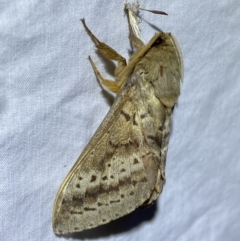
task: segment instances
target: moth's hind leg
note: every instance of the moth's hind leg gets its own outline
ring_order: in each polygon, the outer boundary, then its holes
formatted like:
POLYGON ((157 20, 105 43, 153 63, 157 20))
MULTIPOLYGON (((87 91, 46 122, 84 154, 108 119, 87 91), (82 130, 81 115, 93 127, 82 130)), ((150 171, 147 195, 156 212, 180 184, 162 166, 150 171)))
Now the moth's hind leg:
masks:
MULTIPOLYGON (((118 61, 118 65, 115 70, 116 79, 123 69, 127 66, 126 59, 109 46, 106 44, 98 40, 98 39, 90 30, 86 25, 86 24, 83 18, 82 20, 81 20, 87 32, 91 38, 97 48, 102 55, 107 59, 118 61)), ((90 62, 97 77, 98 78, 101 85, 104 86, 111 91, 115 93, 118 93, 121 89, 122 85, 122 81, 116 81, 108 80, 104 78, 103 77, 98 70, 96 66, 90 57, 89 58, 90 62)))

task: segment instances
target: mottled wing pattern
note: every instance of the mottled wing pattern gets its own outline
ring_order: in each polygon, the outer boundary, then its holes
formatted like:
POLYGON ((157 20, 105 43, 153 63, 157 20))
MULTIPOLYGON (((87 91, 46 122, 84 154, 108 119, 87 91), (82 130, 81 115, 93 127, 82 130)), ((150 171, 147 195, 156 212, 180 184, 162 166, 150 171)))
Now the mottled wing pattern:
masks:
POLYGON ((145 80, 138 73, 134 73, 131 77, 127 84, 116 100, 110 111, 82 154, 79 158, 66 178, 59 191, 55 201, 53 220, 53 227, 56 234, 62 234, 72 232, 76 232, 102 225, 127 214, 145 203, 149 204, 157 198, 161 192, 165 180, 163 174, 165 170, 160 170, 162 165, 160 159, 160 152, 162 143, 164 124, 164 120, 166 119, 165 108, 156 97, 148 97, 153 94, 154 90, 152 84, 145 82, 145 89, 141 85, 145 80))
POLYGON ((180 51, 171 35, 162 33, 142 57, 136 65, 131 76, 117 97, 112 107, 106 117, 73 167, 64 181, 57 195, 54 206, 53 225, 55 234, 61 234, 80 231, 102 225, 129 213, 140 206, 147 206, 157 199, 161 192, 165 181, 165 163, 170 131, 170 126, 172 111, 180 92, 180 81, 182 77, 182 63, 180 51))

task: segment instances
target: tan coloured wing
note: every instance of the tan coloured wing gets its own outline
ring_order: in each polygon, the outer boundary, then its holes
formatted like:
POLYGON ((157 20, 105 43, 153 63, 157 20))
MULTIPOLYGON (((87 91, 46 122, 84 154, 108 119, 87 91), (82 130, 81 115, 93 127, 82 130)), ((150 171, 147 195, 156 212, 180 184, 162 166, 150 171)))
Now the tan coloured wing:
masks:
POLYGON ((53 226, 55 234, 61 234, 80 231, 102 225, 129 213, 138 207, 144 205, 148 205, 155 201, 160 194, 165 181, 165 162, 169 137, 171 116, 173 107, 180 93, 180 82, 182 74, 182 64, 179 51, 171 34, 162 33, 142 59, 137 63, 133 73, 124 86, 106 117, 73 167, 65 179, 58 193, 55 201, 53 219, 53 226))

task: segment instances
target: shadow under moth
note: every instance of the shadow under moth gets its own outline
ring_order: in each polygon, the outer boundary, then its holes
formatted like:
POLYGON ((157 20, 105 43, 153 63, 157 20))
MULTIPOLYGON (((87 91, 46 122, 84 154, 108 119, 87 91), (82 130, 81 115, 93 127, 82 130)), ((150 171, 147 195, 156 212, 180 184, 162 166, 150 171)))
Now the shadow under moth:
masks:
POLYGON ((104 79, 90 57, 89 58, 95 73, 101 85, 117 95, 115 100, 109 112, 64 180, 56 196, 53 213, 53 229, 56 234, 63 234, 81 231, 102 225, 127 214, 139 207, 147 207, 155 201, 161 193, 165 182, 165 169, 167 152, 170 133, 171 118, 174 106, 180 94, 180 84, 183 74, 183 65, 180 48, 171 33, 157 32, 145 46, 140 37, 139 20, 137 16, 139 6, 135 4, 126 4, 125 8, 128 16, 130 33, 130 40, 135 50, 128 63, 120 54, 106 44, 101 42, 89 29, 83 19, 82 23, 100 53, 106 58, 118 62, 115 72, 115 81, 104 79))

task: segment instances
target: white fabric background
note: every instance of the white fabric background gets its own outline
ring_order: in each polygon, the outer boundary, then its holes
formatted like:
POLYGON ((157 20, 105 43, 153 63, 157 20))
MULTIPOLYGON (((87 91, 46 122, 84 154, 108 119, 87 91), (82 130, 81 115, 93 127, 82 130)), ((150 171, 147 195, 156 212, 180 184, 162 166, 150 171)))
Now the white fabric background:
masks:
MULTIPOLYGON (((95 52, 94 46, 79 20, 84 17, 91 30, 102 40, 110 45, 127 58, 130 49, 127 22, 123 12, 124 0, 112 1, 106 0, 86 1, 32 0, 2 0, 0 4, 0 94, 0 240, 22 241, 31 240, 66 240, 53 234, 51 225, 52 211, 55 196, 62 181, 110 108, 109 100, 99 86, 87 58, 90 54, 104 75, 108 77, 113 69, 106 66, 95 52)), ((142 12, 143 19, 167 32, 172 32, 178 40, 183 53, 185 65, 185 76, 179 100, 175 109, 166 170, 167 181, 162 194, 155 205, 145 210, 138 210, 129 215, 102 227, 69 236, 67 240, 154 240, 175 241, 198 240, 237 241, 240 237, 240 64, 240 7, 239 0, 183 1, 152 0, 140 2, 144 8, 163 10, 168 13, 169 17, 142 12)), ((143 20, 141 27, 145 43, 151 38, 155 30, 143 20)))

